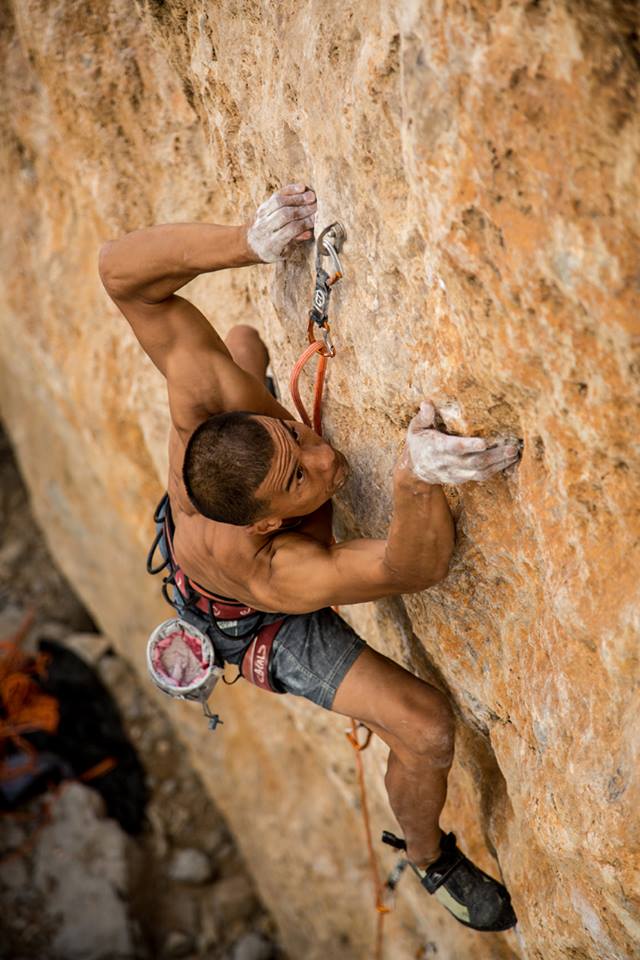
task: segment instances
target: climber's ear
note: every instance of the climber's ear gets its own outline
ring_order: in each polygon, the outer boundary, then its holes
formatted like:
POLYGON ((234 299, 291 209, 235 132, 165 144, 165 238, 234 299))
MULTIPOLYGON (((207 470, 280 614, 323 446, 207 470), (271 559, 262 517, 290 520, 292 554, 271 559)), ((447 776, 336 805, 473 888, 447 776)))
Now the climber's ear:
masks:
POLYGON ((272 516, 268 516, 258 520, 251 524, 246 526, 245 528, 249 533, 257 535, 266 535, 275 532, 281 527, 283 522, 282 518, 272 516))

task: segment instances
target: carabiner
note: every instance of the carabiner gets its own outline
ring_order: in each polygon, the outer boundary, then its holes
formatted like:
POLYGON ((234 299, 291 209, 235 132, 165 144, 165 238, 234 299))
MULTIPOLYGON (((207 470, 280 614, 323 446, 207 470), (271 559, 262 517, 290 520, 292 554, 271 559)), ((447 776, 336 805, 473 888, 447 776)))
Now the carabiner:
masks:
MULTIPOLYGON (((328 308, 331 291, 333 286, 343 275, 339 253, 346 238, 346 231, 340 223, 335 222, 324 229, 318 238, 316 252, 316 280, 311 309, 309 314, 311 321, 323 329, 326 325, 328 318, 328 308), (330 256, 335 271, 331 276, 323 267, 322 262, 323 256, 330 256)), ((333 345, 329 346, 325 336, 325 344, 329 350, 333 350, 333 345)))
POLYGON ((343 225, 338 222, 334 222, 323 230, 318 239, 316 247, 316 272, 322 271, 322 260, 323 256, 329 256, 332 261, 334 269, 334 275, 327 280, 328 285, 331 286, 343 276, 343 272, 339 254, 346 239, 346 231, 343 225))
POLYGON ((322 328, 322 338, 324 342, 325 346, 326 352, 325 356, 331 357, 335 357, 336 350, 334 345, 331 339, 330 332, 330 327, 327 322, 322 328))

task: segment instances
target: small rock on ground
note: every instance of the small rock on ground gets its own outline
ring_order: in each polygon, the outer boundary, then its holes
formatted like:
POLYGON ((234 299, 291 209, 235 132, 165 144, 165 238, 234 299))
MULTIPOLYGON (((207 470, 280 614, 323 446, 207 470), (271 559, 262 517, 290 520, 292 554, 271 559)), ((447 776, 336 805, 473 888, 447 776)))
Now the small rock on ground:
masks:
POLYGON ((193 937, 189 934, 183 931, 173 930, 167 935, 162 953, 162 956, 168 960, 178 960, 189 956, 194 949, 195 945, 193 937))
POLYGON ((230 960, 270 960, 273 956, 273 946, 270 942, 260 935, 254 932, 249 932, 241 937, 234 945, 230 954, 230 960))
POLYGON ((211 878, 212 871, 209 859, 202 851, 191 848, 176 850, 169 864, 168 873, 171 879, 182 882, 197 885, 205 883, 211 878))

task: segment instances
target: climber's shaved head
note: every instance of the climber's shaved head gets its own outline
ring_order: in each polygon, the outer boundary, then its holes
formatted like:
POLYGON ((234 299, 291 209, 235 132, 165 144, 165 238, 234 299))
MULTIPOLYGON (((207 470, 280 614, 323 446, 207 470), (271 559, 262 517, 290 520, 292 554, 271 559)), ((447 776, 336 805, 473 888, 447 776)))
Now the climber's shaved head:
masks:
POLYGON ((346 480, 348 470, 344 456, 309 428, 294 420, 284 420, 237 411, 212 416, 199 425, 188 440, 183 463, 183 481, 190 500, 201 515, 219 522, 247 526, 268 517, 278 521, 310 514, 333 496, 346 480))
POLYGON ((281 520, 311 514, 334 495, 346 481, 348 474, 348 465, 343 455, 315 433, 312 429, 296 420, 281 420, 264 416, 255 417, 270 435, 274 450, 269 470, 256 491, 256 496, 263 502, 268 504, 268 514, 281 520))

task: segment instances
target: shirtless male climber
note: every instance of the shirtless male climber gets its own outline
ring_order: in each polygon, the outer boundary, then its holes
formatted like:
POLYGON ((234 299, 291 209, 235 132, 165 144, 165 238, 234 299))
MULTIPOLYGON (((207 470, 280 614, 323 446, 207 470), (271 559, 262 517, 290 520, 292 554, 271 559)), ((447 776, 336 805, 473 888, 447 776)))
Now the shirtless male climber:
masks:
MULTIPOLYGON (((138 230, 101 246, 99 271, 107 292, 127 319, 144 350, 166 379, 171 419, 167 510, 171 514, 175 563, 194 585, 220 599, 226 619, 233 604, 239 619, 254 616, 273 633, 266 688, 305 697, 325 708, 361 720, 390 747, 385 783, 390 804, 403 832, 409 857, 425 886, 460 922, 477 930, 506 930, 517 923, 506 889, 474 866, 457 848, 454 834, 445 835, 438 825, 453 755, 454 721, 446 696, 368 646, 330 607, 425 590, 445 578, 454 545, 454 525, 441 484, 484 480, 518 461, 518 445, 445 435, 434 427, 434 407, 424 402, 409 426, 406 443, 393 473, 394 511, 387 538, 333 542, 331 497, 348 479, 348 466, 344 455, 298 420, 266 389, 265 378, 269 355, 255 328, 236 325, 223 342, 203 314, 175 291, 201 273, 284 260, 297 244, 312 239, 316 210, 316 193, 302 184, 289 184, 262 203, 250 224, 231 226, 195 223, 165 224, 138 230)), ((226 629, 215 641, 225 661, 246 666, 247 632, 227 629, 237 621, 224 619, 226 629)))

